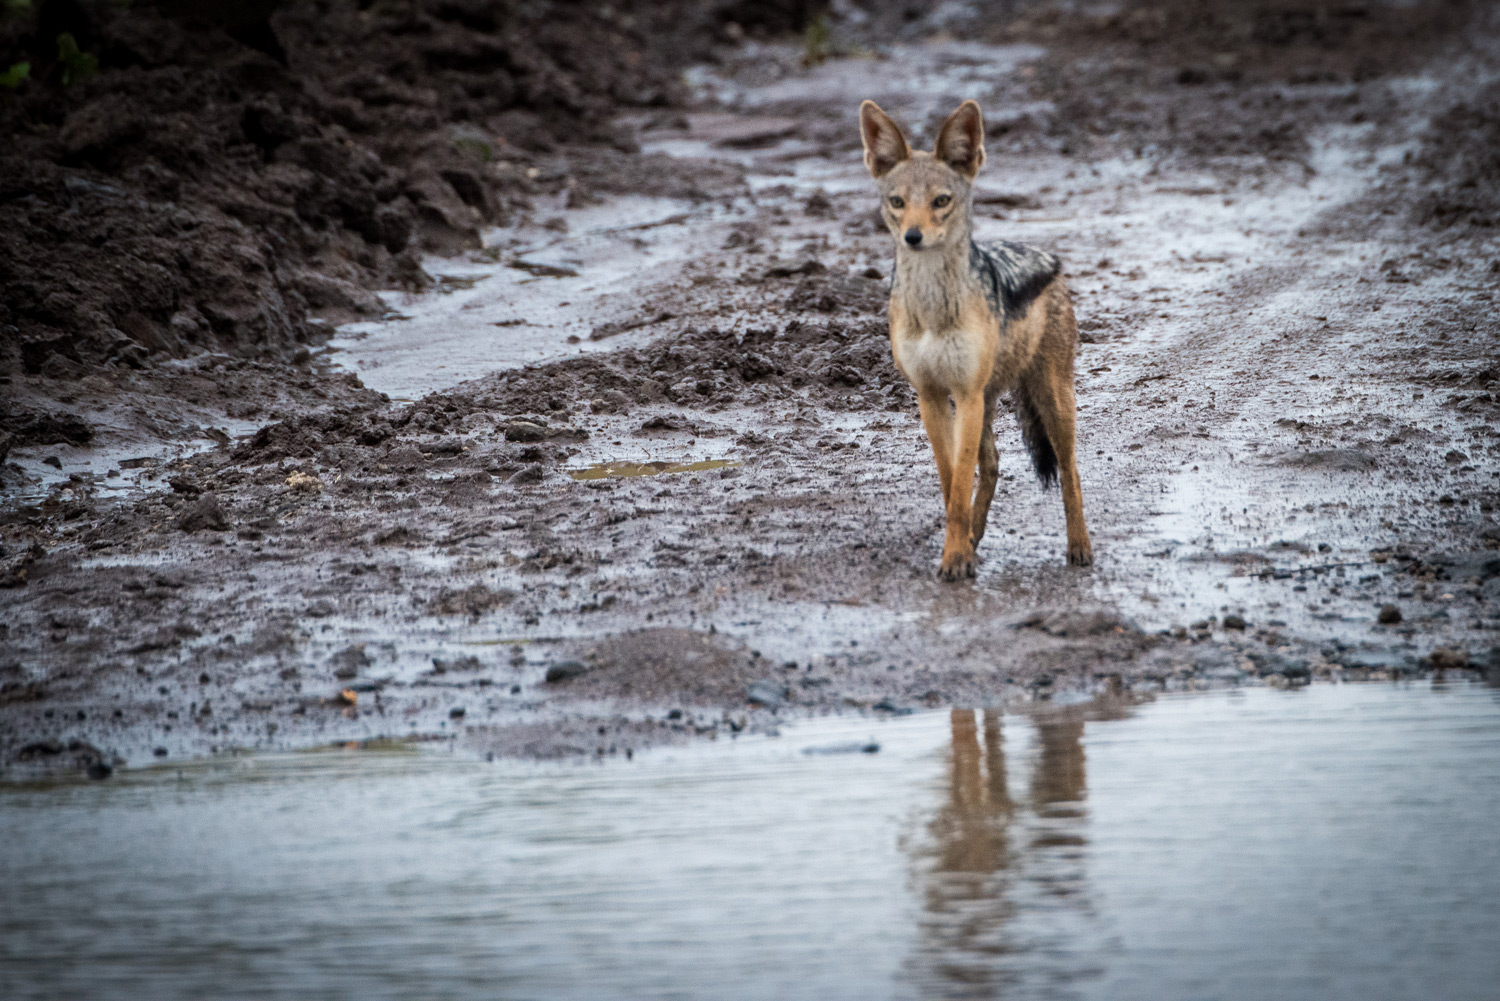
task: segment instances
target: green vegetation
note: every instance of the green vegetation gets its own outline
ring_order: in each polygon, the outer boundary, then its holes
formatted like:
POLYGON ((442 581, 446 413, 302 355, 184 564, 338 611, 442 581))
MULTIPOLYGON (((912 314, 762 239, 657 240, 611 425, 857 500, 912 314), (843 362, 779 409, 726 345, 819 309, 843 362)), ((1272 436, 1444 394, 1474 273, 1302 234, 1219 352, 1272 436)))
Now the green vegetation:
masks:
POLYGON ((30 62, 22 61, 13 64, 0 75, 0 87, 7 89, 13 89, 30 76, 30 62))
POLYGON ((804 49, 802 59, 803 67, 813 68, 830 59, 841 58, 870 58, 875 55, 871 50, 834 37, 833 31, 826 17, 820 16, 808 24, 805 30, 803 39, 804 49))
POLYGON ((96 74, 98 70, 98 61, 96 56, 81 51, 71 33, 65 32, 57 36, 58 58, 63 68, 62 83, 65 87, 85 81, 96 74))
POLYGON ((831 30, 826 17, 820 15, 808 24, 804 34, 804 44, 803 65, 809 68, 820 64, 833 55, 831 30))
POLYGON ((471 124, 464 123, 453 126, 450 132, 450 144, 458 152, 481 162, 488 163, 495 159, 496 151, 493 138, 482 129, 471 124))

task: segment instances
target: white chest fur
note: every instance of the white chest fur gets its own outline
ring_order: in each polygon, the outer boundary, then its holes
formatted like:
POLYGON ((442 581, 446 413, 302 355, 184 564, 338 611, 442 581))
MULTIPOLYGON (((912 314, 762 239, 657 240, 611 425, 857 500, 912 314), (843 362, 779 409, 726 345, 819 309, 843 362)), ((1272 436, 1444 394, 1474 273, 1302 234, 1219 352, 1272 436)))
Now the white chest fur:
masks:
POLYGON ((920 335, 900 337, 895 341, 894 352, 901 369, 917 388, 951 391, 972 385, 980 364, 980 350, 984 339, 961 330, 953 330, 939 334, 924 330, 920 335))

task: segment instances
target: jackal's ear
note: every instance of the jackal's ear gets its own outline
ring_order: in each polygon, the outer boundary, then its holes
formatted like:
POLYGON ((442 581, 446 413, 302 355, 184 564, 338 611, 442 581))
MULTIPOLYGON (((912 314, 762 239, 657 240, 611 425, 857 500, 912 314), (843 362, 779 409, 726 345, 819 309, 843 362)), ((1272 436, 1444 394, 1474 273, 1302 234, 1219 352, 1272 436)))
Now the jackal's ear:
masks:
POLYGON ((971 180, 975 177, 985 162, 983 123, 979 106, 974 100, 967 100, 946 119, 940 131, 935 150, 935 157, 971 180))
POLYGON ((862 138, 864 146, 864 161, 873 178, 879 179, 909 156, 909 147, 898 125, 873 101, 865 100, 860 107, 860 121, 862 138))

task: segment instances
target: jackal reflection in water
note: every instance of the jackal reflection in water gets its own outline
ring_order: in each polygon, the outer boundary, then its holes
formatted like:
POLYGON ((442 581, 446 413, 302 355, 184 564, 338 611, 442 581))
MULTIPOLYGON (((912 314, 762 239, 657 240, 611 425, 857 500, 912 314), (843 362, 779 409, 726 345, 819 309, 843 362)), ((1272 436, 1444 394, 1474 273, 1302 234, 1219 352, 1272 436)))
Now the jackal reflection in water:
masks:
POLYGON ((1084 869, 1086 772, 1083 744, 1084 713, 1067 710, 1033 718, 1035 756, 1026 797, 1018 802, 1010 793, 1000 711, 954 710, 951 714, 951 762, 945 800, 928 826, 930 838, 914 858, 924 903, 921 943, 910 967, 925 996, 989 998, 1027 987, 1044 993, 1097 972, 1087 968, 1085 940, 1095 940, 1084 869))

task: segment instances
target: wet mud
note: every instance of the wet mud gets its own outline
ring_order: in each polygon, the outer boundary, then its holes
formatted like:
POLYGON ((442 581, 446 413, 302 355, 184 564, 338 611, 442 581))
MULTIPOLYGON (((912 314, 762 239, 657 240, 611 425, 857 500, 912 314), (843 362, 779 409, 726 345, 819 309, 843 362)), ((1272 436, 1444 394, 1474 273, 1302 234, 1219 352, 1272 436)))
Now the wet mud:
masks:
MULTIPOLYGON (((378 290, 427 288, 421 254, 479 248, 481 230, 510 218, 539 194, 566 188, 582 202, 594 189, 561 151, 584 143, 633 150, 611 121, 619 107, 670 104, 679 65, 706 51, 728 14, 688 4, 573 5, 551 14, 515 4, 231 2, 204 6, 167 0, 134 4, 40 0, 8 6, 0 20, 0 59, 19 74, 0 96, 0 286, 0 355, 7 380, 0 429, 15 446, 53 443, 35 426, 59 414, 108 434, 193 439, 228 415, 253 420, 270 412, 317 408, 325 394, 284 379, 287 363, 305 363, 338 322, 385 313, 378 290), (278 375, 208 393, 181 393, 177 366, 207 353, 274 362, 278 375), (99 396, 128 401, 123 413, 100 412, 99 396), (124 385, 88 385, 100 376, 124 385)), ((664 190, 682 173, 657 164, 653 173, 664 190)))
POLYGON ((613 145, 555 144, 529 187, 473 228, 473 243, 409 251, 427 290, 359 275, 366 313, 309 342, 300 361, 187 351, 169 367, 100 364, 88 377, 16 371, 7 387, 46 403, 11 405, 0 558, 0 758, 94 769, 228 750, 386 737, 445 740, 479 754, 612 756, 658 743, 765 730, 794 715, 1077 700, 1097 693, 1500 671, 1500 391, 1493 87, 1500 28, 1488 10, 1439 4, 1312 16, 1289 4, 1226 8, 1133 5, 1087 17, 1040 7, 998 24, 949 4, 907 22, 883 9, 835 8, 825 42, 717 33, 660 108, 614 102, 598 121, 613 145), (1062 256, 1079 315, 1079 461, 1097 565, 1067 568, 1060 498, 1034 483, 1010 412, 1000 415, 1001 478, 974 584, 933 581, 943 530, 937 483, 912 394, 891 363, 883 318, 892 256, 858 155, 857 102, 871 96, 929 145, 940 117, 971 95, 986 108, 989 155, 976 200, 976 234, 1036 244, 1062 256))

